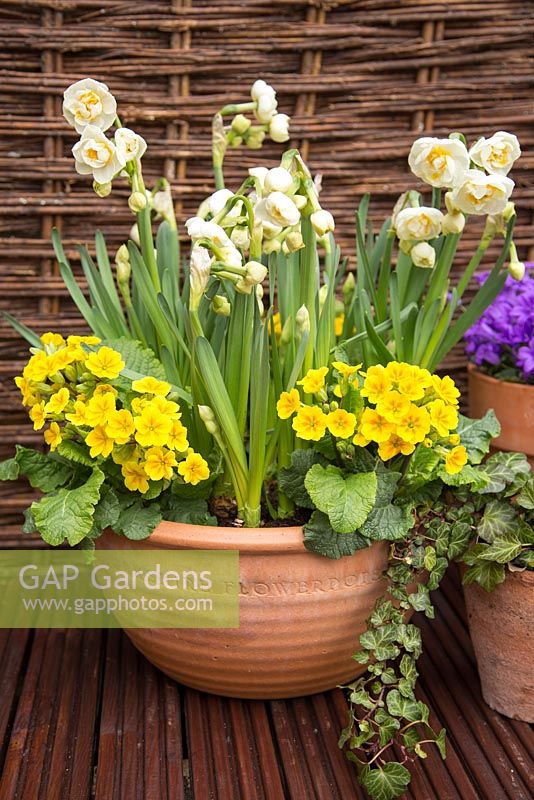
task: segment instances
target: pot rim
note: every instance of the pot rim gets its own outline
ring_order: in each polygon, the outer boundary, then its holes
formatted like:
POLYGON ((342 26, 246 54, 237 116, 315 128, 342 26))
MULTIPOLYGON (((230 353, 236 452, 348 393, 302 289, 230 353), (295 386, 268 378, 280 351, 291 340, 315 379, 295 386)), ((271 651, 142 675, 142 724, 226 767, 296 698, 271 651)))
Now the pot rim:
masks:
POLYGON ((517 391, 532 390, 534 389, 534 385, 518 381, 506 381, 487 374, 481 370, 472 362, 468 362, 467 367, 469 375, 481 381, 483 381, 492 385, 503 385, 517 391))
POLYGON ((282 551, 288 553, 306 553, 313 556, 304 546, 303 528, 299 526, 256 528, 224 527, 206 526, 184 523, 180 523, 163 520, 146 541, 154 546, 163 548, 190 547, 197 549, 231 549, 261 553, 278 553, 282 551))

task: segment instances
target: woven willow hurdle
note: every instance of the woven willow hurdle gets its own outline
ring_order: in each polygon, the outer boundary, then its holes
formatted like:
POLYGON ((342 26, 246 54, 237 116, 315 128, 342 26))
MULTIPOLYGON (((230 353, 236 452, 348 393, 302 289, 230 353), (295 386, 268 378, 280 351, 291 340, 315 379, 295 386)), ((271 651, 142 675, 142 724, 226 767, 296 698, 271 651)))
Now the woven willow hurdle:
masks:
MULTIPOLYGON (((313 170, 323 174, 324 204, 336 216, 338 239, 354 267, 354 209, 364 192, 373 192, 371 217, 384 219, 398 195, 412 183, 405 160, 412 140, 422 133, 462 129, 469 139, 504 128, 518 134, 525 152, 513 174, 517 187, 514 197, 519 209, 516 237, 520 256, 534 258, 533 219, 534 65, 531 53, 534 28, 534 3, 523 0, 453 0, 449 2, 362 0, 358 2, 263 0, 152 0, 1 0, 0 5, 0 113, 1 269, 0 305, 37 330, 81 331, 82 323, 65 290, 51 255, 50 232, 57 225, 75 262, 74 243, 90 239, 96 226, 102 230, 113 249, 123 242, 132 221, 124 185, 103 202, 93 194, 90 180, 76 176, 70 152, 76 136, 61 118, 61 93, 69 84, 87 75, 108 82, 119 103, 122 117, 146 138, 150 146, 143 162, 149 185, 162 174, 173 184, 180 223, 187 219, 210 190, 210 116, 229 98, 245 98, 255 77, 263 77, 279 91, 279 109, 292 115, 292 144, 300 147, 313 170)), ((27 444, 37 439, 27 422, 11 379, 24 360, 25 346, 9 327, 0 326, 0 451, 10 453, 14 437, 27 444)), ((261 151, 229 151, 225 169, 228 186, 236 186, 244 168, 279 158, 281 146, 269 145, 261 151)), ((25 494, 3 489, 4 542, 14 536, 25 494)), ((458 347, 447 365, 461 380, 464 357, 458 347)), ((474 244, 477 229, 470 224, 458 260, 474 244)))

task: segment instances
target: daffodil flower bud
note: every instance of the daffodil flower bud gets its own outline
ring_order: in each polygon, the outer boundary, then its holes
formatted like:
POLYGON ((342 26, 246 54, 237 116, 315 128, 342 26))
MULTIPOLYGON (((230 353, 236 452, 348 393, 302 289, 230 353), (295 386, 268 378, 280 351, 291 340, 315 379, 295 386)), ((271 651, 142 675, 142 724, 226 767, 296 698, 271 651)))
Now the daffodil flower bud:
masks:
POLYGON ((251 126, 246 137, 246 145, 251 149, 260 149, 262 145, 265 138, 265 131, 264 131, 256 126, 251 126))
POLYGON ((308 333, 310 330, 310 319, 309 312, 306 306, 302 305, 298 310, 295 319, 299 332, 304 333, 308 333))
POLYGON ((153 207, 157 214, 167 221, 171 220, 174 221, 174 210, 170 188, 168 185, 153 194, 151 200, 152 207, 153 207))
POLYGON ((227 137, 228 145, 232 148, 236 148, 241 145, 243 141, 243 137, 237 135, 232 131, 228 131, 227 137))
POLYGON ((515 204, 510 200, 506 205, 502 213, 502 216, 505 223, 508 223, 512 217, 515 213, 515 204))
POLYGON ((250 245, 250 236, 249 229, 246 227, 236 226, 232 231, 230 237, 233 244, 237 247, 243 250, 248 249, 250 245))
POLYGON ((219 431, 219 427, 215 415, 213 411, 210 406, 204 405, 198 405, 197 408, 199 415, 203 422, 208 432, 213 435, 217 434, 219 431))
POLYGON ((289 233, 284 242, 287 246, 288 252, 295 252, 305 247, 302 235, 299 231, 294 231, 289 233))
POLYGON ((292 195, 292 199, 296 206, 300 211, 306 206, 308 202, 308 198, 306 196, 299 194, 294 194, 296 195, 292 195))
POLYGON ((138 213, 146 208, 147 204, 147 199, 144 193, 140 192, 133 192, 129 198, 128 203, 130 210, 134 213, 138 213))
POLYGON ((209 280, 211 268, 211 259, 209 251, 205 248, 199 245, 195 245, 191 251, 190 270, 190 298, 189 305, 192 310, 197 310, 209 280))
POLYGON ((526 270, 524 262, 519 261, 515 244, 512 242, 510 245, 510 261, 508 265, 508 271, 511 276, 517 281, 521 281, 523 279, 526 270))
POLYGON ((442 220, 442 230, 443 234, 458 234, 463 231, 465 224, 465 217, 460 211, 455 213, 447 213, 442 220))
POLYGON ((110 182, 105 183, 101 184, 93 180, 93 189, 95 193, 101 198, 108 197, 112 190, 112 183, 110 182))
POLYGON ((277 238, 268 239, 264 240, 262 247, 263 252, 268 255, 272 253, 276 253, 281 251, 282 247, 281 243, 277 238))
POLYGON ((251 126, 251 121, 247 117, 242 114, 237 114, 233 119, 231 124, 231 128, 233 132, 237 134, 238 136, 242 136, 251 126))
POLYGON ((319 303, 319 311, 321 312, 323 308, 327 298, 329 289, 328 285, 324 284, 324 285, 320 287, 318 295, 319 303))
POLYGON ((140 246, 140 242, 139 231, 137 224, 138 223, 135 223, 130 230, 129 237, 138 247, 140 246))
POLYGON ((118 249, 115 257, 117 280, 119 284, 123 284, 129 281, 131 273, 131 266, 129 258, 129 254, 127 246, 123 243, 118 249))
POLYGON ((310 219, 313 228, 318 236, 323 236, 329 232, 334 231, 335 227, 335 222, 331 213, 323 209, 319 209, 311 214, 310 219))
POLYGON ((427 269, 431 269, 434 267, 436 258, 436 253, 433 247, 426 242, 419 242, 411 249, 410 254, 413 264, 418 267, 427 269))
POLYGON ((266 277, 268 270, 264 265, 256 261, 249 261, 245 266, 247 273, 245 277, 245 282, 252 285, 260 284, 266 277))
POLYGON ((231 315, 231 305, 227 298, 223 296, 219 295, 215 295, 212 300, 211 307, 215 314, 227 317, 231 315))
POLYGON ((355 288, 356 284, 354 275, 351 271, 347 276, 343 284, 342 290, 344 301, 348 304, 352 298, 355 288))
POLYGON ((272 140, 279 143, 283 143, 289 139, 289 125, 290 119, 288 115, 280 113, 271 118, 269 125, 269 134, 272 140))
POLYGON ((290 172, 282 167, 277 167, 269 170, 266 175, 264 181, 264 188, 266 192, 271 192, 276 191, 284 193, 288 192, 293 186, 293 177, 290 172))

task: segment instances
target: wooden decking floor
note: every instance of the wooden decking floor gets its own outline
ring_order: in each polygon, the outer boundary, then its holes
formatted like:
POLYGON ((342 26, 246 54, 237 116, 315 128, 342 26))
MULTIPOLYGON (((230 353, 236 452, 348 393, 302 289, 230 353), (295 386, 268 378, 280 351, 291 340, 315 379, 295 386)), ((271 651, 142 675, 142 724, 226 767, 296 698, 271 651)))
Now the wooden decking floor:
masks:
MULTIPOLYGON (((354 768, 337 748, 337 736, 346 716, 346 703, 340 690, 304 698, 270 702, 234 700, 203 694, 178 685, 151 666, 120 631, 1 631, 0 641, 0 800, 275 800, 350 800, 365 797, 357 782, 354 768)), ((422 800, 530 800, 534 795, 534 731, 526 724, 510 720, 491 711, 483 702, 464 617, 463 599, 455 574, 450 576, 436 597, 437 617, 433 623, 420 619, 426 649, 421 660, 420 696, 431 705, 433 722, 448 728, 448 759, 443 763, 435 751, 413 768, 413 780, 406 798, 422 800)))

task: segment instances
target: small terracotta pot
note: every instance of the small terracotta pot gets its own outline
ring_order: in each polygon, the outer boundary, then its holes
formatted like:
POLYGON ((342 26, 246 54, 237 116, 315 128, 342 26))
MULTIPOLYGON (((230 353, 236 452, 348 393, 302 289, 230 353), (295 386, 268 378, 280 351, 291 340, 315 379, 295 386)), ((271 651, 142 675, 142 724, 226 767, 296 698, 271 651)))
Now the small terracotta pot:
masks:
POLYGON ((136 542, 107 531, 98 541, 98 547, 104 549, 224 549, 240 551, 240 627, 232 629, 131 629, 126 632, 136 647, 154 664, 169 676, 195 689, 231 697, 273 699, 318 693, 350 680, 366 670, 351 658, 358 649, 358 639, 377 599, 387 587, 382 574, 387 565, 387 543, 379 542, 336 561, 308 552, 303 545, 303 533, 300 527, 245 529, 188 525, 163 521, 146 541, 136 542))
POLYGON ((488 409, 493 409, 501 425, 501 435, 492 441, 492 447, 500 450, 524 452, 528 457, 532 467, 534 463, 534 386, 526 384, 498 380, 477 370, 472 363, 468 365, 469 415, 474 418, 482 417, 488 409))
POLYGON ((504 582, 488 593, 475 582, 464 587, 470 632, 476 656, 484 700, 491 708, 509 717, 534 723, 534 571, 508 572, 504 582))

